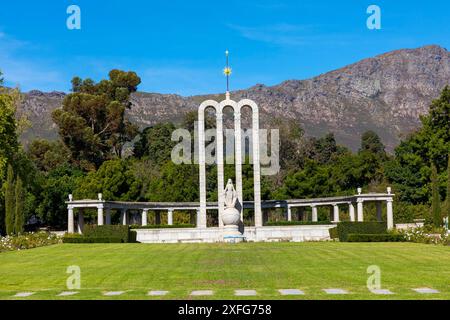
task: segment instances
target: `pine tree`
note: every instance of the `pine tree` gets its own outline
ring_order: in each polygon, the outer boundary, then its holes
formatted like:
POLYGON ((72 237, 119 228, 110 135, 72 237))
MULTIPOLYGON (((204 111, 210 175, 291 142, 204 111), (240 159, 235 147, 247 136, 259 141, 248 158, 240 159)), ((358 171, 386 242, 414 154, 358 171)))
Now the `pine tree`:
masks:
POLYGON ((442 221, 440 209, 440 197, 439 192, 438 175, 436 166, 432 163, 431 183, 432 181, 432 218, 434 227, 438 227, 442 226, 442 221))
POLYGON ((23 183, 19 176, 16 181, 15 190, 15 201, 16 199, 15 206, 15 233, 18 234, 23 233, 24 219, 24 208, 25 196, 24 192, 23 183))
POLYGON ((14 175, 13 168, 9 164, 7 172, 7 180, 5 186, 5 223, 6 235, 10 235, 14 233, 15 200, 14 179, 14 175))

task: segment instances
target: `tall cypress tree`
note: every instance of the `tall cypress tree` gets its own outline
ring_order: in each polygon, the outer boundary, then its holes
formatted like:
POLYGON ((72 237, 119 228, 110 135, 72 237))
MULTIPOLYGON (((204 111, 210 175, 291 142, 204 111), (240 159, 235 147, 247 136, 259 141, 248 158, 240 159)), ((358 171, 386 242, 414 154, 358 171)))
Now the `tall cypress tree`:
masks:
POLYGON ((438 176, 437 169, 434 163, 433 165, 432 163, 431 183, 432 181, 432 214, 433 224, 436 228, 442 226, 442 221, 440 209, 440 198, 439 191, 438 176))
POLYGON ((11 165, 9 165, 7 171, 7 180, 5 186, 5 226, 6 234, 9 235, 14 234, 15 207, 15 198, 14 177, 14 173, 13 169, 11 165))
POLYGON ((24 192, 23 183, 20 177, 17 177, 15 188, 15 198, 16 202, 15 203, 15 233, 18 234, 23 233, 24 221, 24 208, 25 196, 24 192))
POLYGON ((445 211, 444 215, 448 217, 450 220, 450 152, 448 155, 448 159, 447 178, 446 202, 445 211))

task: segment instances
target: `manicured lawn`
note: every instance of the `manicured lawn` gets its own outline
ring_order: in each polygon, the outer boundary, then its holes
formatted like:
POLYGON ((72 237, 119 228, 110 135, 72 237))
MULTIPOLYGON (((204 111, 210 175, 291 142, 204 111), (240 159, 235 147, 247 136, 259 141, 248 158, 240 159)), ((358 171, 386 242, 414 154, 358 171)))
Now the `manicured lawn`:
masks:
POLYGON ((253 298, 264 299, 450 299, 450 247, 404 243, 344 243, 322 242, 318 243, 273 243, 209 244, 64 244, 17 252, 0 252, 0 299, 11 299, 16 292, 35 291, 35 295, 24 299, 57 299, 56 295, 62 291, 66 291, 67 267, 73 265, 81 267, 81 288, 79 294, 65 299, 159 299, 162 297, 150 297, 146 295, 149 290, 167 290, 171 292, 163 299, 191 299, 189 293, 193 290, 214 290, 214 295, 208 299, 235 299, 233 293, 235 289, 254 289, 259 294, 253 298), (386 296, 375 295, 367 290, 366 283, 368 276, 367 267, 371 265, 378 265, 381 269, 382 288, 391 290, 396 295, 386 296), (280 296, 277 289, 303 289, 305 296, 280 296), (323 292, 324 288, 341 288, 349 291, 348 295, 328 295, 323 292), (427 287, 439 290, 439 294, 417 294, 411 288, 427 287), (102 291, 126 291, 122 296, 104 297, 102 291))

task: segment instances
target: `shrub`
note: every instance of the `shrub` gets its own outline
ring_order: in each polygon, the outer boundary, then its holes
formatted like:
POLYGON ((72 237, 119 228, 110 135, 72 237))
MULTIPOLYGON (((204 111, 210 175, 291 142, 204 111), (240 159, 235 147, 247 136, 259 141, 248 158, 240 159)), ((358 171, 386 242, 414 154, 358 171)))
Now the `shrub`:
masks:
POLYGON ((385 222, 338 222, 337 227, 338 237, 341 242, 347 241, 348 235, 351 234, 387 234, 387 228, 385 222))
POLYGON ((423 227, 412 228, 405 230, 399 230, 398 233, 402 235, 407 241, 411 242, 429 244, 442 244, 446 245, 450 240, 450 236, 444 228, 436 228, 430 225, 427 225, 423 227))
POLYGON ((347 241, 350 242, 401 242, 406 241, 406 240, 403 235, 397 234, 389 234, 385 233, 387 234, 348 234, 347 241))
POLYGON ((137 241, 137 232, 133 230, 131 230, 129 231, 129 235, 128 242, 131 243, 136 243, 137 241))
POLYGON ((272 221, 274 222, 269 222, 265 223, 265 226, 282 226, 301 225, 328 225, 333 224, 329 221, 319 221, 315 222, 309 221, 272 221))
POLYGON ((335 228, 330 228, 329 230, 329 234, 331 239, 337 239, 338 237, 338 232, 337 227, 333 227, 335 228))
POLYGON ((121 238, 115 237, 88 237, 79 235, 75 236, 71 235, 67 235, 63 237, 63 243, 121 243, 123 242, 121 238))
POLYGON ((29 249, 44 246, 56 244, 61 242, 61 238, 54 234, 49 233, 45 232, 40 232, 36 233, 26 233, 18 235, 12 236, 0 237, 0 252, 5 251, 9 251, 29 249))
POLYGON ((130 229, 161 229, 168 228, 166 229, 173 228, 193 228, 196 226, 193 224, 176 224, 172 225, 148 225, 144 226, 140 225, 132 225, 131 224, 130 229))
POLYGON ((85 225, 83 232, 83 236, 89 238, 117 238, 121 239, 121 242, 129 242, 130 235, 129 234, 129 226, 125 225, 105 225, 97 226, 85 225))

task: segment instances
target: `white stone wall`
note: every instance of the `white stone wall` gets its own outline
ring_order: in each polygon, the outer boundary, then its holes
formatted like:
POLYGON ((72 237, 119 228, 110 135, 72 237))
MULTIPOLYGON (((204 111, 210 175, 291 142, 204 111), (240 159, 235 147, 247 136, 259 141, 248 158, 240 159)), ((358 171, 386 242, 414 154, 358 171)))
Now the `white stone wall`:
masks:
MULTIPOLYGON (((276 226, 254 227, 245 227, 244 236, 247 241, 253 241, 257 242, 262 241, 272 242, 275 241, 290 241, 294 242, 313 241, 319 241, 330 240, 329 234, 328 230, 336 225, 303 225, 301 226, 276 226)), ((137 233, 137 241, 144 243, 193 243, 197 242, 206 243, 223 242, 221 228, 215 228, 180 228, 168 229, 164 228, 160 229, 136 229, 137 233)))

